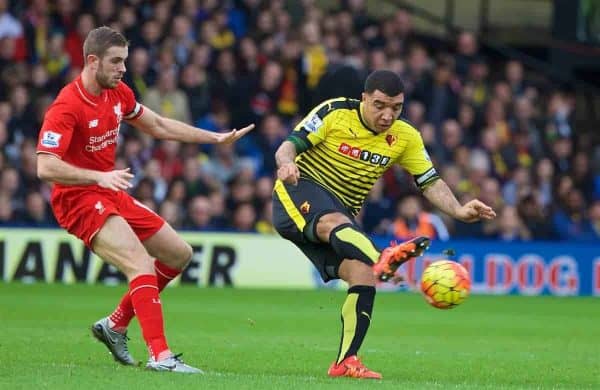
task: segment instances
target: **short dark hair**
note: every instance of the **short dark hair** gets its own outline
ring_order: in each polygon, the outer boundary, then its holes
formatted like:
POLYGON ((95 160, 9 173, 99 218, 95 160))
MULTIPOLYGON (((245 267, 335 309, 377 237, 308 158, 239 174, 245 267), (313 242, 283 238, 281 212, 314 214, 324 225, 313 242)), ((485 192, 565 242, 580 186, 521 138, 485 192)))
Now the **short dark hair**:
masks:
POLYGON ((364 89, 366 93, 372 93, 376 90, 378 90, 389 96, 396 96, 399 94, 404 92, 404 86, 402 80, 395 72, 388 70, 375 70, 366 78, 364 89))
POLYGON ((88 55, 92 54, 102 58, 108 49, 113 46, 126 47, 130 44, 125 37, 119 32, 107 26, 103 26, 94 29, 89 32, 84 42, 83 48, 84 60, 88 55))

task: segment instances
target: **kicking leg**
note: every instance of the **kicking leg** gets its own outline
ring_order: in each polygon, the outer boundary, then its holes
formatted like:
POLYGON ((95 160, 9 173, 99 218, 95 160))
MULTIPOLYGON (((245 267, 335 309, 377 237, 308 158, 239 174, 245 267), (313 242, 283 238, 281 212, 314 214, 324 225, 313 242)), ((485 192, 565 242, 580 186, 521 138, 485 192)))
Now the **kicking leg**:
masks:
POLYGON ((361 363, 357 356, 358 351, 362 344, 370 325, 375 295, 376 278, 372 270, 372 264, 376 262, 380 254, 368 237, 342 213, 331 213, 321 216, 317 222, 315 232, 320 241, 329 243, 331 247, 340 258, 346 258, 341 263, 338 270, 338 276, 349 284, 348 294, 341 310, 342 333, 337 357, 329 369, 328 374, 335 377, 342 376, 361 378, 380 379, 382 375, 370 370, 361 363))
POLYGON ((382 281, 387 281, 394 276, 395 273, 399 266, 413 258, 421 256, 425 250, 429 249, 430 241, 427 237, 421 237, 423 236, 398 244, 392 243, 392 245, 382 251, 378 261, 373 267, 374 274, 382 281))

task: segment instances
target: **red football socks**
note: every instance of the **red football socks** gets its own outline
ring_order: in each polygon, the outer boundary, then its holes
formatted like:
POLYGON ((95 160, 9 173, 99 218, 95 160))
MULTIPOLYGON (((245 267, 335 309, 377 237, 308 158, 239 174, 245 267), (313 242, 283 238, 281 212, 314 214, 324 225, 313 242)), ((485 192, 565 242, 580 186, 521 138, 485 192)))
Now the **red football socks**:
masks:
POLYGON ((157 279, 155 275, 146 274, 138 276, 131 281, 129 293, 132 305, 139 321, 143 337, 148 347, 150 353, 157 361, 162 353, 169 350, 164 333, 164 327, 162 310, 162 306, 159 297, 159 293, 157 285, 157 279))
MULTIPOLYGON (((129 293, 125 293, 122 298, 119 304, 114 311, 109 317, 112 329, 118 332, 124 332, 135 315, 130 295, 129 293)), ((156 276, 158 291, 161 292, 171 280, 178 276, 182 272, 179 270, 168 266, 155 259, 154 265, 156 276)))

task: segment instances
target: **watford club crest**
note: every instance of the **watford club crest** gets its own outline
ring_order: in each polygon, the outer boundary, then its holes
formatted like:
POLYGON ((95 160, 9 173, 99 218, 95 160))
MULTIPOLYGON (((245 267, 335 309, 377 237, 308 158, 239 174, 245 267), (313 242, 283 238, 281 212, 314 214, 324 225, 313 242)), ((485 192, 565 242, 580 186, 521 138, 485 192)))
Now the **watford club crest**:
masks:
POLYGON ((305 201, 305 202, 301 204, 300 209, 300 211, 304 214, 305 214, 309 213, 310 209, 310 203, 307 202, 309 201, 305 201))
POLYGON ((391 134, 387 134, 386 137, 386 142, 387 142, 389 146, 391 146, 396 143, 397 139, 397 137, 391 134))

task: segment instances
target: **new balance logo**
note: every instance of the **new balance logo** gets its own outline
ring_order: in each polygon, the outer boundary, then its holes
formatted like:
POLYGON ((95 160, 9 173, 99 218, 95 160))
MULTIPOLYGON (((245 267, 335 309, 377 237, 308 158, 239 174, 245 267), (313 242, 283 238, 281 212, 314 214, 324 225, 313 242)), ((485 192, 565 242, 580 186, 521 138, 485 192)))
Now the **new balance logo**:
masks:
POLYGON ((89 122, 89 128, 94 128, 98 126, 98 121, 99 121, 98 119, 94 119, 89 122))

